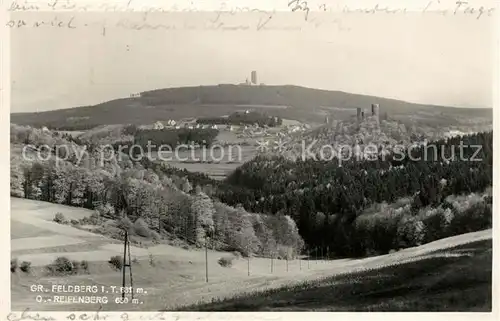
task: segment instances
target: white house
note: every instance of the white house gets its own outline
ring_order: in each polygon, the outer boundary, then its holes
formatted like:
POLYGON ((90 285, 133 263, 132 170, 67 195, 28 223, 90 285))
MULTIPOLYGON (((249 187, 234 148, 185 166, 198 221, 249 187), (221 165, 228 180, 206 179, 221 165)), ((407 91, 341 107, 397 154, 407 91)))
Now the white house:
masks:
POLYGON ((213 129, 218 129, 217 124, 216 126, 215 124, 210 127, 213 129))
POLYGON ((153 125, 153 129, 157 130, 161 130, 164 129, 164 125, 159 121, 155 122, 153 125))
POLYGON ((50 131, 47 127, 43 126, 45 127, 42 127, 42 132, 50 132, 50 131))

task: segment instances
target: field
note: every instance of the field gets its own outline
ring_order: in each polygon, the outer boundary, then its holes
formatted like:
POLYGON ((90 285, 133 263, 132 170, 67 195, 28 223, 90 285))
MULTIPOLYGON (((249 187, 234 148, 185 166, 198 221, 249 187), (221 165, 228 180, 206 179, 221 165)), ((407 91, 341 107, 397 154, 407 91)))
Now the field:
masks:
POLYGON ((478 312, 489 312, 492 308, 492 240, 485 240, 459 246, 445 251, 439 250, 431 253, 424 259, 368 271, 332 277, 316 282, 306 282, 301 285, 263 292, 212 303, 191 306, 180 310, 211 311, 357 311, 361 312, 380 311, 438 311, 457 312, 461 311, 478 312))
MULTIPOLYGON (((216 148, 207 147, 204 152, 199 149, 194 151, 182 149, 177 152, 177 157, 171 154, 166 153, 161 156, 168 164, 181 169, 185 169, 191 172, 201 172, 214 179, 220 180, 226 177, 238 167, 254 158, 257 154, 257 150, 256 141, 261 137, 240 137, 234 132, 221 130, 217 137, 216 148), (217 144, 222 145, 226 143, 231 145, 225 146, 221 149, 217 144)), ((284 119, 283 126, 268 129, 267 131, 270 135, 274 135, 278 132, 285 126, 301 125, 302 123, 294 120, 284 119)), ((157 153, 152 153, 152 157, 157 159, 159 158, 157 153)))
POLYGON ((205 156, 204 157, 201 150, 188 151, 186 150, 180 150, 177 154, 177 158, 173 157, 165 162, 168 164, 181 169, 185 169, 191 172, 202 172, 214 179, 224 179, 226 176, 244 163, 251 160, 256 154, 256 146, 233 146, 229 147, 224 147, 222 152, 220 148, 212 149, 207 147, 205 156))
MULTIPOLYGON (((439 289, 440 282, 452 282, 447 279, 439 279, 440 274, 451 278, 478 277, 478 291, 468 287, 469 294, 486 290, 491 263, 488 259, 488 243, 492 236, 491 229, 445 239, 386 255, 362 259, 312 260, 273 260, 262 258, 235 258, 232 267, 222 267, 216 262, 222 257, 231 257, 231 253, 208 251, 208 282, 205 278, 205 251, 183 249, 164 244, 147 248, 131 247, 134 287, 145 290, 135 296, 139 301, 134 304, 115 304, 114 299, 120 295, 109 293, 92 294, 107 296, 110 301, 101 308, 108 311, 130 310, 155 311, 211 302, 214 299, 229 298, 252 292, 261 291, 337 276, 348 286, 357 286, 355 280, 373 279, 364 295, 373 302, 374 291, 388 290, 386 298, 405 295, 406 290, 397 288, 402 281, 411 279, 410 285, 431 284, 419 282, 418 276, 433 282, 434 289, 439 289), (342 279, 342 275, 372 270, 354 278, 342 279), (456 258, 461 250, 476 256, 456 258), (393 285, 387 289, 376 285, 383 281, 393 285), (465 248, 445 249, 481 241, 465 248), (401 265, 372 272, 396 263, 401 265), (403 266, 402 272, 393 272, 403 266)), ((91 211, 30 200, 11 198, 12 257, 33 263, 31 273, 17 272, 11 275, 12 310, 91 310, 99 308, 99 304, 88 304, 36 303, 35 298, 37 293, 29 291, 32 284, 40 284, 46 287, 55 284, 121 286, 121 273, 110 266, 107 262, 111 256, 120 255, 122 248, 118 241, 51 221, 56 212, 61 212, 68 218, 80 218, 91 215, 91 211), (62 277, 47 276, 44 267, 62 254, 71 259, 89 261, 89 273, 62 277)), ((273 306, 264 298, 249 304, 244 298, 243 305, 230 300, 220 306, 198 306, 204 309, 245 309, 245 304, 251 309, 282 309, 279 304, 291 296, 296 299, 293 309, 363 309, 354 304, 353 297, 344 296, 350 289, 337 290, 332 283, 328 288, 306 290, 303 297, 288 291, 275 291, 278 296, 273 306), (323 297, 323 307, 311 306, 317 295, 323 297), (332 306, 331 301, 341 300, 342 305, 332 306)), ((378 305, 372 303, 372 309, 381 310, 394 307, 388 298, 378 305)), ((401 306, 399 310, 414 307, 410 304, 401 306)), ((413 294, 408 300, 418 299, 418 294, 413 294)), ((455 294, 450 294, 453 300, 459 300, 455 294)), ((455 282, 457 288, 463 285, 459 282, 455 282)), ((486 298, 482 292, 476 295, 486 298)), ((488 309, 487 303, 480 309, 488 309)))

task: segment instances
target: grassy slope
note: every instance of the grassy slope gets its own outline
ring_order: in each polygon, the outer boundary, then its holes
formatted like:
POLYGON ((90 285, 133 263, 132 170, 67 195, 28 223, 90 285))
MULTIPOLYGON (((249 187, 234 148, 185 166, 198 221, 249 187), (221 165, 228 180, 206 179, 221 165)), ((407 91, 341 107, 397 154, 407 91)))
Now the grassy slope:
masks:
POLYGON ((476 242, 446 250, 435 251, 433 257, 422 260, 365 272, 342 276, 328 278, 318 282, 311 282, 295 287, 278 289, 213 303, 188 307, 184 310, 210 311, 386 311, 491 311, 492 305, 492 241, 488 240, 476 242), (459 257, 451 255, 465 252, 469 255, 459 257))
POLYGON ((419 111, 433 113, 427 119, 431 120, 443 116, 445 121, 453 121, 445 115, 456 115, 491 118, 492 109, 478 109, 450 108, 410 103, 398 100, 333 91, 320 90, 294 86, 259 86, 255 87, 228 85, 162 89, 143 93, 143 97, 117 99, 93 106, 67 109, 37 113, 15 113, 10 116, 13 123, 40 126, 68 125, 73 124, 97 126, 103 124, 121 124, 126 123, 145 124, 160 120, 223 115, 238 109, 245 109, 242 105, 272 105, 289 106, 289 108, 265 108, 263 111, 285 118, 323 122, 325 109, 320 112, 321 106, 328 106, 340 108, 334 112, 335 118, 353 114, 349 109, 357 107, 370 108, 371 103, 379 103, 381 107, 381 112, 387 112, 393 115, 411 115, 419 111), (342 111, 342 107, 348 110, 342 111))
MULTIPOLYGON (((216 261, 229 253, 208 251, 209 283, 205 282, 205 251, 190 251, 166 245, 161 245, 143 249, 132 247, 132 255, 141 262, 134 265, 134 285, 148 290, 149 294, 143 297, 144 305, 123 305, 109 304, 103 307, 106 311, 127 310, 148 310, 171 309, 200 302, 210 302, 216 298, 233 298, 245 292, 263 292, 271 288, 278 289, 251 297, 226 301, 219 305, 199 306, 199 309, 243 310, 274 309, 312 310, 333 309, 339 310, 396 309, 392 306, 387 307, 380 304, 403 304, 398 309, 407 308, 413 299, 419 299, 424 290, 417 287, 423 284, 433 283, 436 291, 427 291, 430 303, 444 305, 435 296, 451 283, 456 289, 473 292, 471 305, 479 309, 488 307, 488 293, 483 290, 491 287, 491 253, 485 253, 484 248, 491 247, 490 243, 478 243, 478 240, 491 239, 491 229, 440 240, 415 248, 407 249, 388 255, 357 260, 337 260, 318 262, 296 261, 290 261, 288 269, 284 260, 274 260, 274 273, 270 273, 270 260, 263 258, 251 258, 251 276, 247 275, 247 259, 237 259, 231 268, 223 268, 216 261), (477 253, 475 258, 425 259, 431 252, 458 253, 473 251, 464 246, 444 251, 440 249, 473 242, 477 253), (283 291, 283 287, 302 282, 326 278, 331 281, 314 283, 318 286, 294 287, 292 291, 283 291), (421 262, 403 265, 403 270, 380 267, 408 260, 415 259, 421 262), (148 264, 148 252, 153 255, 156 263, 153 267, 148 264), (374 269, 372 273, 353 274, 360 269, 374 269), (351 284, 354 280, 363 280, 364 284, 351 284), (469 287, 469 282, 476 282, 477 288, 469 287), (396 298, 380 300, 381 295, 396 298), (339 276, 348 272, 356 277, 339 276), (340 287, 333 282, 343 282, 340 287), (360 300, 359 293, 366 293, 360 300), (406 290, 401 284, 410 287, 406 290)), ((11 275, 12 308, 21 309, 29 307, 35 310, 97 310, 97 305, 80 305, 37 304, 34 298, 36 294, 29 291, 30 284, 49 285, 55 281, 71 284, 121 285, 121 273, 111 269, 106 260, 122 251, 121 244, 106 244, 112 240, 67 226, 60 225, 50 221, 56 211, 76 216, 86 216, 90 211, 74 208, 72 214, 69 208, 62 205, 12 198, 12 222, 17 222, 12 227, 14 234, 21 233, 17 229, 29 231, 17 237, 32 237, 49 235, 84 239, 86 243, 40 248, 38 243, 33 243, 33 248, 14 252, 12 256, 32 262, 33 271, 29 274, 19 272, 11 275), (34 263, 44 255, 50 256, 49 262, 61 255, 80 260, 88 259, 91 273, 54 278, 44 273, 42 265, 34 263), (37 229, 28 230, 26 224, 37 229)), ((460 301, 461 294, 451 293, 449 300, 455 300, 455 305, 449 304, 449 310, 456 306, 467 309, 460 301)))

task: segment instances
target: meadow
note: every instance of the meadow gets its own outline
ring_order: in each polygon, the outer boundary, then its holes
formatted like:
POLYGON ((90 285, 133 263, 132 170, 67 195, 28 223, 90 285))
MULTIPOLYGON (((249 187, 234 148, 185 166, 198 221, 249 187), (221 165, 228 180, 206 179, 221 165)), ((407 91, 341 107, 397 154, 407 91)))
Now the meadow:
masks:
MULTIPOLYGON (((491 269, 491 252, 487 251, 491 244, 491 229, 439 240, 419 247, 411 248, 385 255, 358 259, 310 260, 306 258, 287 261, 259 257, 242 258, 231 253, 207 250, 208 281, 206 277, 205 252, 201 249, 180 248, 163 242, 149 247, 131 246, 134 286, 146 290, 136 296, 140 303, 124 305, 114 303, 115 294, 101 294, 108 296, 110 302, 101 308, 108 311, 125 310, 151 311, 183 309, 218 310, 253 310, 286 309, 284 302, 292 298, 296 304, 293 310, 364 309, 371 307, 355 305, 355 295, 345 296, 353 289, 372 302, 371 310, 410 309, 418 305, 418 292, 410 297, 407 305, 391 305, 386 299, 374 304, 377 292, 386 291, 397 298, 404 297, 412 287, 396 289, 403 279, 414 285, 433 285, 435 290, 445 289, 447 282, 455 282, 456 287, 451 294, 441 294, 451 300, 458 300, 455 290, 468 289, 471 298, 481 303, 480 309, 488 309, 487 296, 488 273, 491 269), (463 287, 457 279, 477 278, 477 288, 463 287), (223 267, 217 262, 223 257, 232 259, 232 266, 223 267), (344 288, 337 290, 334 280, 343 280, 344 288), (256 300, 256 295, 245 297, 249 293, 256 293, 264 299, 256 300), (304 291, 303 282, 312 282, 315 286, 308 285, 304 291), (364 289, 363 283, 368 279, 373 280, 364 289), (423 284, 417 277, 427 278, 428 282, 423 284), (320 296, 324 299, 317 302, 323 307, 313 304, 320 296), (465 257, 456 257, 460 252, 467 252, 465 257), (452 279, 439 280, 440 274, 452 279), (456 274, 444 272, 456 269, 456 274), (337 305, 331 305, 331 301, 341 302, 337 305)), ((111 256, 121 255, 123 248, 119 241, 66 225, 62 225, 52 221, 55 213, 59 212, 74 219, 86 217, 93 213, 89 210, 31 200, 11 198, 12 258, 32 263, 29 273, 18 271, 11 274, 11 298, 13 310, 91 310, 100 308, 98 304, 92 305, 48 303, 36 303, 36 293, 30 291, 31 284, 72 284, 121 286, 121 272, 108 263, 111 256), (46 266, 62 255, 72 260, 88 260, 87 272, 62 277, 47 274, 46 266)), ((435 302, 429 297, 420 307, 435 302)))
POLYGON ((490 312, 492 308, 492 240, 485 240, 457 246, 450 249, 433 251, 424 258, 413 262, 397 264, 377 269, 326 278, 318 281, 306 282, 298 285, 285 287, 205 304, 195 305, 180 309, 187 311, 296 311, 353 312, 388 311, 425 312, 433 311, 446 312, 490 312))

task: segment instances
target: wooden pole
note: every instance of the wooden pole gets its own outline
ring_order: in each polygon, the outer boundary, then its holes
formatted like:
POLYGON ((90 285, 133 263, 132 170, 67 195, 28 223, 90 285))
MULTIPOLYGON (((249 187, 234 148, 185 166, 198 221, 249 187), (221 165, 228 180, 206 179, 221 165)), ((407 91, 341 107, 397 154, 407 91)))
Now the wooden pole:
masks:
POLYGON ((250 276, 250 257, 249 246, 247 243, 247 262, 248 276, 250 276))
POLYGON ((188 224, 187 217, 184 217, 184 226, 185 232, 184 230, 185 238, 186 243, 188 243, 188 224))
POLYGON ((130 245, 130 241, 128 240, 127 239, 128 257, 128 263, 130 279, 131 294, 131 298, 134 299, 133 288, 133 284, 132 267, 131 254, 130 245))
POLYGON ((308 258, 307 256, 308 269, 310 269, 310 251, 308 248, 308 258))
POLYGON ((273 273, 273 254, 271 254, 271 273, 273 273))
POLYGON ((126 298, 125 297, 125 290, 124 292, 125 286, 125 278, 126 272, 125 274, 126 265, 127 249, 128 235, 128 231, 125 230, 124 233, 124 250, 122 268, 122 299, 126 298))
POLYGON ((205 253, 206 269, 206 281, 208 284, 208 241, 206 233, 205 236, 205 253))

